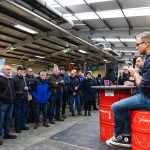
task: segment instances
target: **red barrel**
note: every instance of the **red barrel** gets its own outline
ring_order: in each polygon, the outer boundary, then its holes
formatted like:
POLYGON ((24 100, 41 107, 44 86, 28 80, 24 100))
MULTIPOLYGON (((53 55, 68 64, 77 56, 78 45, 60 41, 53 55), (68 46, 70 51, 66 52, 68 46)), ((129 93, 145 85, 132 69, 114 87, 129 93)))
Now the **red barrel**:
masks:
POLYGON ((132 150, 150 150, 150 111, 146 110, 136 110, 131 112, 131 138, 132 150))
POLYGON ((111 105, 115 102, 120 100, 121 99, 131 96, 131 92, 130 91, 132 90, 128 89, 115 89, 113 90, 100 90, 99 103, 99 112, 100 120, 99 118, 100 122, 100 137, 101 141, 105 141, 104 142, 112 137, 114 132, 114 122, 113 113, 111 107, 111 105))
MULTIPOLYGON (((112 92, 114 92, 114 96, 110 96, 105 93, 106 90, 100 90, 99 103, 99 112, 100 120, 99 118, 100 122, 100 137, 101 141, 102 141, 106 142, 105 141, 112 137, 114 129, 113 112, 112 114, 111 106, 113 103, 119 100, 118 91, 116 90, 109 91, 112 92)), ((106 91, 109 92, 108 90, 106 91)))

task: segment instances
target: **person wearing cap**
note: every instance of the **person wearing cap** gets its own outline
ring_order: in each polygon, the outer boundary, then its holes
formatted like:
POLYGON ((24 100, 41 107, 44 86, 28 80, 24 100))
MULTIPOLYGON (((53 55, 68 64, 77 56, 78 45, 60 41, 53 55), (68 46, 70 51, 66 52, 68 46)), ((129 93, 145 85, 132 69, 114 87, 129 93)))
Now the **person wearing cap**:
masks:
POLYGON ((65 72, 65 68, 64 67, 60 67, 60 76, 63 78, 65 86, 64 84, 63 88, 62 103, 62 118, 66 118, 65 112, 66 108, 66 104, 67 104, 69 93, 68 94, 69 90, 69 85, 70 81, 69 77, 65 72))
POLYGON ((83 91, 84 106, 85 113, 84 111, 84 116, 91 116, 91 108, 93 101, 95 97, 95 89, 92 89, 91 86, 96 86, 96 82, 95 81, 92 77, 92 75, 90 71, 86 73, 86 77, 83 81, 82 85, 83 91))
POLYGON ((0 75, 0 83, 1 87, 0 90, 0 145, 4 144, 3 143, 3 128, 4 130, 4 139, 14 139, 18 137, 15 135, 10 134, 11 120, 12 119, 13 105, 15 98, 16 95, 15 94, 14 83, 12 79, 11 77, 10 79, 10 73, 11 69, 10 66, 5 65, 5 66, 2 67, 2 75, 0 75), (3 127, 4 125, 4 129, 3 127))
POLYGON ((26 116, 27 102, 27 95, 28 87, 26 86, 25 79, 25 68, 22 66, 18 66, 17 71, 17 75, 13 77, 14 82, 15 86, 16 97, 14 106, 15 114, 15 129, 16 133, 21 133, 21 130, 29 130, 29 126, 28 128, 25 124, 26 120, 26 116))
POLYGON ((78 115, 82 116, 80 115, 82 115, 80 105, 80 99, 79 90, 80 84, 78 78, 76 77, 76 73, 73 69, 70 73, 70 77, 69 92, 69 101, 70 111, 72 114, 72 116, 75 116, 74 103, 75 100, 77 108, 78 115))
POLYGON ((62 117, 61 119, 60 112, 62 100, 63 88, 64 84, 65 86, 63 78, 60 75, 60 71, 58 67, 54 67, 56 68, 53 68, 52 73, 54 73, 50 75, 48 82, 49 85, 52 93, 50 98, 49 105, 49 119, 51 124, 52 124, 56 123, 54 121, 54 115, 56 120, 57 121, 64 121, 64 120, 62 117))

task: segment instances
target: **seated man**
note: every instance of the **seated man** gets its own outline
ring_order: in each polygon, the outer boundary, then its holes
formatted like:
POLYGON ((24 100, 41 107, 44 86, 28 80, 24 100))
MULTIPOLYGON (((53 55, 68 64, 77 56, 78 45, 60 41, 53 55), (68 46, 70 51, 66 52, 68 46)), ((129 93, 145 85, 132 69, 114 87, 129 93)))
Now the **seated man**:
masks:
POLYGON ((150 75, 149 77, 150 71, 150 32, 146 32, 139 34, 136 38, 136 48, 139 52, 141 55, 145 55, 146 57, 143 69, 142 78, 139 73, 140 69, 138 68, 134 68, 131 72, 131 74, 133 74, 135 81, 136 85, 140 92, 139 93, 135 95, 124 99, 120 101, 116 102, 112 105, 112 109, 114 116, 114 136, 107 141, 105 142, 108 144, 117 145, 119 146, 130 147, 130 118, 129 111, 127 110, 142 109, 149 109, 150 107, 150 75))

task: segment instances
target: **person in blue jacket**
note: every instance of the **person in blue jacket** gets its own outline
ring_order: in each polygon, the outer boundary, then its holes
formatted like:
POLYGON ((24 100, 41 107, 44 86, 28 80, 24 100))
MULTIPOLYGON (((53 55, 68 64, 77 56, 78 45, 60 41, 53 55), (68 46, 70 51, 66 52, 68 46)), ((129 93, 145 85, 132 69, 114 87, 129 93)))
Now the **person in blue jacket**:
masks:
POLYGON ((140 68, 136 68, 132 69, 131 73, 133 76, 135 80, 136 86, 140 92, 139 93, 135 95, 124 99, 114 103, 112 106, 112 110, 114 115, 114 136, 105 142, 108 144, 116 145, 120 146, 129 147, 131 147, 130 137, 131 133, 130 128, 130 117, 129 110, 148 109, 150 109, 150 32, 145 32, 136 36, 136 48, 138 51, 140 55, 142 55, 146 56, 143 69, 142 72, 142 77, 140 74, 140 68))
POLYGON ((95 89, 92 89, 91 86, 96 86, 95 78, 94 80, 92 77, 92 75, 90 71, 86 73, 86 77, 83 81, 82 85, 83 93, 84 104, 84 108, 85 112, 84 111, 84 116, 88 116, 87 115, 91 116, 91 107, 95 97, 95 89))
POLYGON ((41 71, 39 74, 39 80, 35 88, 32 92, 32 96, 34 97, 35 103, 35 108, 34 106, 35 112, 35 119, 36 125, 35 123, 34 129, 37 129, 39 126, 39 121, 40 111, 42 111, 43 117, 43 126, 48 127, 49 127, 48 123, 47 122, 47 111, 48 101, 50 97, 51 93, 49 86, 46 79, 47 75, 45 71, 41 71))

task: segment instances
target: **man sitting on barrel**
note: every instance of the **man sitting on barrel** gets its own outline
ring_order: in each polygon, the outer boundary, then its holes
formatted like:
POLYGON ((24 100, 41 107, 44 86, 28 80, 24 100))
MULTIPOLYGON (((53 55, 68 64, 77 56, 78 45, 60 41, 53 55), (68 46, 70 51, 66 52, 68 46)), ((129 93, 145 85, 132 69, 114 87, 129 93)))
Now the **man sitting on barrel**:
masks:
POLYGON ((136 48, 140 54, 146 56, 144 66, 142 72, 142 78, 139 73, 140 69, 136 68, 132 69, 131 73, 134 77, 136 85, 140 92, 139 93, 135 95, 124 99, 120 101, 116 102, 112 105, 112 109, 114 116, 114 136, 105 142, 108 144, 116 145, 120 146, 129 147, 131 146, 130 141, 130 119, 129 110, 140 109, 149 109, 150 107, 150 32, 145 32, 136 36, 136 48))

